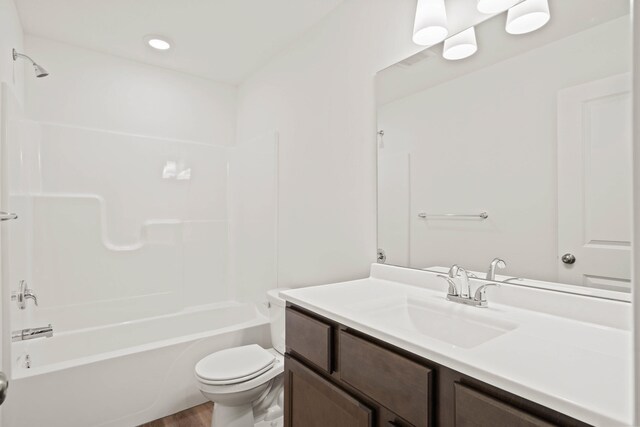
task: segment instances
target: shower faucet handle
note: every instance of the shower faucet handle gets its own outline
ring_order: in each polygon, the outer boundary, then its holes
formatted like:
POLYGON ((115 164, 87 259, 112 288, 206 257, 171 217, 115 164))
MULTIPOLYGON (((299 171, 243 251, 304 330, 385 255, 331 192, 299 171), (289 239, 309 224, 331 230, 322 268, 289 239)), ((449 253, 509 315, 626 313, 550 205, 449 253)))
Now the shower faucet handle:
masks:
POLYGON ((22 310, 26 309, 26 299, 32 299, 36 306, 38 306, 37 296, 34 294, 32 289, 27 288, 27 283, 25 280, 21 280, 19 286, 19 290, 12 292, 11 299, 12 301, 16 301, 19 309, 22 310))

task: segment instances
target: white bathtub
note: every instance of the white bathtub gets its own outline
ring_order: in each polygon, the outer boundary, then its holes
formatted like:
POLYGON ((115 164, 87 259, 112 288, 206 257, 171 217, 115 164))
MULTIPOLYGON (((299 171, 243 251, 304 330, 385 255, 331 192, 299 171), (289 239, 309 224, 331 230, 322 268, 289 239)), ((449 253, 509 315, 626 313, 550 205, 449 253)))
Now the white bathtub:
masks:
POLYGON ((230 302, 186 310, 179 313, 107 326, 60 333, 51 338, 19 342, 12 345, 12 369, 9 395, 3 407, 4 425, 8 427, 52 427, 135 426, 176 412, 206 401, 196 387, 193 371, 194 364, 203 356, 220 349, 251 343, 270 346, 268 319, 259 312, 254 305, 230 302), (23 367, 25 353, 30 355, 31 369, 23 367))

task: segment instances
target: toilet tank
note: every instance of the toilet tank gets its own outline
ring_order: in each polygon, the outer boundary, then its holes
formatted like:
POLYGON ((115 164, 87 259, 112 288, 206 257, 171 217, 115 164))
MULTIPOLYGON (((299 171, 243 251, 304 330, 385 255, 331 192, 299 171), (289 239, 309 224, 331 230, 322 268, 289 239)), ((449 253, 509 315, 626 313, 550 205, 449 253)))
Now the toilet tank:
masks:
POLYGON ((271 339, 273 348, 281 354, 285 354, 285 300, 279 296, 279 292, 286 290, 289 288, 278 288, 267 291, 267 298, 269 305, 269 315, 270 321, 271 339))

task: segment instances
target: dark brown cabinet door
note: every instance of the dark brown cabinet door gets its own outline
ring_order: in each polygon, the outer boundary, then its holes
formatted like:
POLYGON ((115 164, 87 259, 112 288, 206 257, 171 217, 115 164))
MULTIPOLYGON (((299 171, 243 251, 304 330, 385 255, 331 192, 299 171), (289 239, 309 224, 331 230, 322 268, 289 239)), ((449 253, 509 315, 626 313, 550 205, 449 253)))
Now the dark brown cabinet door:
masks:
POLYGON ((295 353, 295 355, 304 359, 325 371, 331 374, 331 354, 332 350, 331 341, 331 326, 288 307, 286 313, 286 340, 287 352, 295 353))
POLYGON ((501 426, 516 427, 551 427, 556 425, 547 422, 534 416, 477 391, 456 382, 455 386, 455 427, 497 427, 501 426))
POLYGON ((372 411, 367 407, 354 398, 298 362, 287 356, 285 360, 285 427, 372 427, 372 411))
MULTIPOLYGON (((427 427, 431 425, 431 381, 432 371, 426 367, 359 337, 341 330, 339 335, 340 345, 340 379, 400 416, 416 427, 427 427)), ((398 420, 396 425, 403 425, 398 420)))
POLYGON ((402 418, 381 406, 377 408, 377 415, 378 421, 377 423, 378 427, 414 427, 409 423, 403 420, 402 418))

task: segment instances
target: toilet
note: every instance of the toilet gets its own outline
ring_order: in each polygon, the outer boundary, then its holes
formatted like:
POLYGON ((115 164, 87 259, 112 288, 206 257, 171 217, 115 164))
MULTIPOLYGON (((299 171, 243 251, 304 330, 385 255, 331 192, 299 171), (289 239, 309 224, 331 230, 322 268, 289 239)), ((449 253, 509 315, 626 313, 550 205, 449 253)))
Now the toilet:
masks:
POLYGON ((285 301, 278 295, 283 289, 274 289, 267 292, 272 348, 265 349, 256 344, 230 348, 206 356, 196 364, 195 371, 198 387, 205 397, 214 403, 212 427, 281 427, 284 403, 283 377, 285 344, 284 338, 285 326, 285 301))

